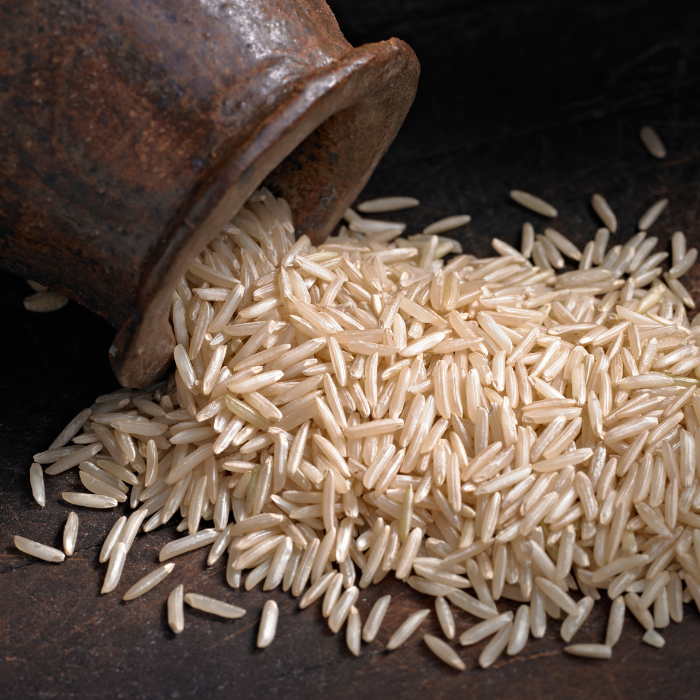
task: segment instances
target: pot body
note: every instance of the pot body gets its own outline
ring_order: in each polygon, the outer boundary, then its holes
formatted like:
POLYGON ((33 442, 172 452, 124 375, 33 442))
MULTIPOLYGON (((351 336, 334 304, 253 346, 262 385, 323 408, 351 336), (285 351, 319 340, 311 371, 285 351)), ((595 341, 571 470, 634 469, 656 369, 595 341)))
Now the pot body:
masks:
POLYGON ((398 130, 413 99, 420 68, 409 46, 396 39, 353 49, 343 37, 329 8, 322 0, 138 0, 79 2, 68 0, 3 1, 0 108, 0 264, 9 271, 50 286, 105 317, 118 331, 109 356, 118 379, 126 386, 143 387, 162 376, 170 362, 175 341, 168 320, 170 294, 192 259, 262 182, 290 202, 298 231, 319 242, 326 237, 365 183, 398 130))

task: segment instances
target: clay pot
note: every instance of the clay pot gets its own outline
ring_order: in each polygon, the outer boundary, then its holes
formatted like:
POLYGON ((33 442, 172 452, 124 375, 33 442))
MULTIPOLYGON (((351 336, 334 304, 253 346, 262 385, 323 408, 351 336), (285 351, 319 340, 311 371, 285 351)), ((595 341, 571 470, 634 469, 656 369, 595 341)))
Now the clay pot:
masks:
POLYGON ((397 39, 354 48, 345 40, 328 6, 321 0, 137 0, 109 1, 39 0, 5 9, 1 64, 0 125, 3 143, 0 161, 0 263, 4 269, 47 285, 97 312, 119 330, 109 353, 116 376, 125 386, 142 387, 161 377, 170 365, 175 340, 168 319, 171 294, 190 261, 261 183, 290 202, 297 229, 319 243, 331 232, 349 203, 356 197, 396 134, 412 102, 420 69, 412 49, 397 39))

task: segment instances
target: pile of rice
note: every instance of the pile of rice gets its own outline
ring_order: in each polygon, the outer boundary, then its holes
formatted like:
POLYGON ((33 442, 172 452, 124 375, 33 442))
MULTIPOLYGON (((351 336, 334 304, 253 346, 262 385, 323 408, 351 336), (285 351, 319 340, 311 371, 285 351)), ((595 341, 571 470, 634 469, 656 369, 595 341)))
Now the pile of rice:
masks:
MULTIPOLYGON (((670 271, 661 274, 665 253, 653 252, 658 239, 646 233, 667 202, 656 203, 639 221, 639 234, 609 248, 618 220, 600 194, 591 202, 605 225, 581 251, 553 227, 539 234, 525 222, 521 251, 494 238, 495 257, 482 259, 463 254, 457 241, 438 235, 469 220, 468 216, 449 217, 404 240, 405 225, 365 218, 350 209, 340 233, 315 248, 305 235, 296 241, 288 205, 264 189, 257 192, 192 265, 171 298, 176 370, 168 382, 142 391, 121 390, 102 397, 75 418, 30 468, 35 500, 45 506, 44 477, 77 467, 87 493, 63 493, 64 500, 77 506, 111 508, 127 500, 134 512, 116 522, 99 555, 107 569, 103 594, 116 589, 137 531, 151 531, 180 513, 179 536, 160 551, 161 563, 196 548, 209 547, 208 566, 227 555, 226 579, 231 588, 283 587, 307 606, 322 598, 323 612, 335 633, 345 626, 348 648, 356 655, 375 638, 391 600, 381 597, 363 624, 356 606, 360 590, 392 575, 434 600, 444 639, 425 634, 426 645, 448 665, 466 668, 451 640, 457 637, 452 605, 483 621, 458 633, 463 646, 491 637, 478 659, 489 667, 501 653, 518 654, 531 637, 542 638, 550 619, 562 619, 561 636, 569 644, 603 594, 613 600, 604 643, 566 645, 570 654, 609 659, 629 610, 650 645, 664 645, 658 630, 683 618, 683 602, 700 602, 700 455, 695 447, 700 423, 700 327, 687 319, 694 302, 679 280, 697 259, 680 232, 673 235, 670 271), (520 603, 517 612, 497 610, 501 599, 520 603), (562 273, 567 258, 578 267, 562 273)), ((176 633, 185 627, 184 604, 233 619, 246 613, 242 608, 177 587, 168 597, 169 623, 176 633)), ((148 592, 174 571, 170 562, 153 571, 123 595, 128 600, 148 592)), ((409 617, 393 634, 386 647, 393 650, 412 635, 431 611, 427 608, 409 617)), ((263 648, 274 640, 278 610, 267 602, 257 642, 263 648)), ((18 536, 18 548, 49 561, 63 561, 64 553, 18 536)), ((390 211, 418 204, 407 197, 365 202, 362 213, 390 211)), ((516 190, 512 199, 548 217, 558 214, 551 204, 516 190)), ((79 520, 72 512, 65 530, 65 554, 74 552, 79 520)))

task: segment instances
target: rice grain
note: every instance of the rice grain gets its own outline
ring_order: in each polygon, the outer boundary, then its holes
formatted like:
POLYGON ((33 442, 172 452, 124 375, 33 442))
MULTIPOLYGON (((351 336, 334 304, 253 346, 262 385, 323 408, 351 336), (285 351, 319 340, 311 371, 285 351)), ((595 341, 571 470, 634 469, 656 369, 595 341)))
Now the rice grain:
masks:
POLYGON ((97 494, 88 494, 76 492, 63 492, 61 495, 64 501, 73 505, 98 509, 104 509, 116 507, 118 502, 116 498, 97 494))
POLYGON ((127 521, 127 516, 123 516, 117 520, 112 527, 102 546, 99 558, 100 563, 106 562, 110 557, 113 547, 119 540, 123 529, 127 521))
POLYGON ((30 483, 34 499, 41 507, 45 507, 46 503, 45 487, 43 475, 43 470, 41 465, 35 462, 30 466, 30 483))
POLYGON ((25 553, 48 562, 55 563, 63 562, 65 558, 65 554, 59 550, 39 543, 20 536, 14 536, 14 545, 21 551, 25 553))
POLYGON ((60 294, 50 291, 45 291, 27 297, 23 300, 24 308, 30 312, 46 313, 59 310, 65 306, 68 302, 68 298, 60 294))
POLYGON ((361 649, 361 639, 362 625, 359 612, 356 607, 352 606, 349 613, 347 626, 346 629, 346 643, 349 649, 354 656, 359 656, 361 649))
POLYGON ((521 253, 526 258, 530 258, 532 253, 533 247, 535 240, 535 235, 533 226, 529 222, 525 222, 522 227, 521 237, 521 253))
POLYGON ((530 632, 529 609, 528 605, 521 605, 516 612, 514 621, 513 621, 510 635, 506 651, 509 656, 516 655, 522 651, 526 645, 530 632))
POLYGON ((615 215, 607 202, 602 195, 594 194, 592 197, 591 203, 594 210, 600 218, 604 225, 611 233, 615 233, 617 230, 617 220, 615 215))
POLYGON ((638 221, 638 228, 642 231, 647 231, 650 226, 657 220, 668 204, 668 199, 661 199, 646 210, 646 211, 638 221))
POLYGON ((120 580, 125 562, 126 556, 126 548, 124 543, 120 541, 115 544, 110 556, 107 570, 101 591, 101 594, 111 593, 116 588, 120 580))
POLYGON ((168 623, 173 633, 178 634, 184 630, 184 586, 180 584, 170 592, 167 602, 168 623))
POLYGON ((167 544, 160 550, 159 561, 163 562, 171 558, 208 545, 213 543, 217 538, 219 534, 215 529, 209 528, 167 544))
POLYGON ((246 614, 246 610, 237 606, 201 594, 191 593, 184 594, 184 602, 188 604, 192 608, 228 619, 238 619, 246 614))
POLYGON ((172 571, 175 565, 171 563, 157 568, 142 578, 127 591, 123 597, 123 601, 129 601, 134 599, 143 595, 152 589, 165 579, 172 571))
POLYGON ((447 232, 468 224, 471 220, 471 215, 456 215, 444 218, 434 222, 424 229, 423 233, 427 235, 434 235, 447 232))
MULTIPOLYGON (((328 618, 328 624, 330 629, 333 633, 337 633, 345 622, 359 596, 359 590, 356 586, 351 586, 343 593, 333 607, 328 618)), ((342 583, 342 575, 341 577, 341 585, 342 583)))
POLYGON ((74 552, 78 533, 79 519, 76 513, 71 511, 68 516, 64 529, 63 540, 63 545, 64 551, 67 556, 71 556, 74 552))
POLYGON ((642 638, 645 643, 657 648, 662 648, 665 644, 665 639, 655 630, 651 629, 646 631, 642 638))
POLYGON ((257 648, 267 648, 275 638, 279 612, 277 604, 274 600, 269 600, 264 604, 257 640, 257 648))
POLYGON ((391 595, 386 595, 379 598, 372 607, 363 627, 362 632, 362 639, 367 643, 371 643, 375 639, 391 601, 391 595))
POLYGON ((656 158, 661 159, 665 158, 667 154, 666 148, 657 133, 652 127, 647 125, 640 130, 640 138, 650 154, 656 158))
POLYGON ((500 628, 484 648, 481 653, 478 660, 479 665, 483 668, 487 668, 492 665, 506 648, 512 635, 513 622, 509 621, 504 626, 500 628))
POLYGON ((448 602, 443 596, 438 596, 436 599, 435 604, 437 616, 443 633, 448 640, 452 640, 455 636, 456 629, 455 624, 454 617, 448 602))
POLYGON ((510 195, 511 198, 523 206, 544 216, 552 218, 556 217, 558 214, 557 210, 551 205, 538 197, 523 191, 517 190, 511 190, 510 195))
POLYGON ((409 639, 427 617, 430 613, 430 609, 423 609, 416 612, 409 616, 392 635, 386 645, 386 649, 392 651, 399 647, 409 639))
POLYGON ((466 666, 454 649, 441 639, 431 634, 427 634, 422 638, 426 644, 437 657, 445 663, 460 671, 466 670, 466 666))
POLYGON ((419 200, 409 197, 394 196, 392 197, 385 197, 372 200, 367 200, 358 205, 357 209, 363 213, 382 213, 402 210, 415 207, 420 204, 419 200))
POLYGON ((565 651, 569 654, 576 656, 595 659, 608 659, 612 658, 612 648, 603 644, 574 644, 565 647, 565 651))
MULTIPOLYGON (((568 257, 576 261, 580 261, 582 256, 581 252, 570 240, 554 229, 546 227, 545 232, 546 239, 542 242, 550 241, 559 250, 568 257)), ((556 263, 555 267, 561 267, 562 265, 556 263)))

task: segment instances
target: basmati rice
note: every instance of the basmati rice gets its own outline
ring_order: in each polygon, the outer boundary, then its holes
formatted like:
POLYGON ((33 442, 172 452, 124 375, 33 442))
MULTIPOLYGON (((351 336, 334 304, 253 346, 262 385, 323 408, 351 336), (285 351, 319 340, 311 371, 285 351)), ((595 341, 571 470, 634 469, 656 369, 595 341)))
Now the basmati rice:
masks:
POLYGON ((653 127, 646 125, 640 131, 640 136, 643 143, 651 155, 659 159, 665 158, 667 154, 666 148, 653 127))
POLYGON ((658 218, 668 204, 668 199, 661 199, 650 207, 649 208, 638 221, 638 228, 642 231, 646 231, 658 218))
POLYGON ((123 601, 129 601, 134 599, 143 595, 152 589, 165 579, 172 571, 175 565, 172 563, 159 567, 142 578, 127 591, 123 597, 123 601))
POLYGON ((123 541, 119 541, 114 546, 110 555, 108 566, 101 592, 103 594, 112 592, 117 586, 120 580, 123 570, 126 558, 126 547, 123 541))
POLYGON ((450 231, 465 225, 471 221, 471 215, 456 215, 441 219, 432 223, 424 229, 423 233, 427 235, 434 235, 450 231))
POLYGON ((116 507, 118 502, 116 498, 98 494, 88 494, 76 492, 63 492, 61 495, 64 501, 70 504, 89 508, 104 509, 116 507))
POLYGON ((407 618, 392 635, 386 645, 387 650, 392 651, 396 649, 408 640, 430 613, 430 609, 424 609, 414 613, 407 618))
POLYGON ((47 291, 48 287, 45 286, 38 283, 34 281, 30 280, 26 279, 28 280, 25 280, 30 287, 36 292, 42 292, 47 291))
POLYGON ((363 213, 381 213, 402 210, 415 207, 420 204, 419 200, 411 197, 405 197, 396 196, 392 197, 385 197, 372 200, 368 200, 358 205, 358 210, 363 213))
POLYGON ((550 204, 540 198, 526 192, 518 190, 513 190, 509 193, 511 198, 523 206, 544 216, 555 218, 558 214, 557 210, 550 204))
POLYGON ((229 619, 238 619, 246 614, 246 610, 237 606, 221 601, 217 600, 201 594, 191 593, 187 593, 184 597, 184 602, 195 609, 229 619))
POLYGON ((35 500, 41 507, 45 507, 46 503, 45 484, 44 485, 43 470, 40 464, 36 463, 33 463, 30 469, 30 482, 33 496, 35 500))
POLYGON ((264 605, 258 634, 257 641, 258 648, 265 648, 269 646, 275 638, 279 613, 277 603, 273 600, 268 600, 264 605))
POLYGON ((506 651, 509 656, 516 655, 522 651, 526 645, 529 635, 530 630, 529 613, 529 606, 525 605, 521 605, 516 612, 515 617, 513 621, 506 651))
POLYGON ((167 605, 168 623, 173 633, 178 634, 184 630, 184 587, 181 583, 171 591, 167 601, 167 605))
POLYGON ((665 644, 665 640, 659 633, 652 629, 653 630, 647 630, 641 639, 646 643, 657 648, 662 648, 665 644))
POLYGON ((14 536, 14 543, 16 548, 25 553, 48 562, 57 563, 63 562, 65 558, 65 554, 59 550, 49 546, 36 542, 20 536, 14 536))
POLYGON ((459 656, 454 649, 441 639, 431 634, 427 634, 422 638, 426 644, 437 657, 447 664, 460 671, 466 670, 466 665, 459 656))
POLYGON ((507 646, 512 634, 513 622, 509 621, 504 626, 500 628, 484 648, 481 653, 478 660, 479 665, 483 668, 487 668, 495 662, 507 646))
POLYGON ((359 656, 361 649, 361 637, 362 625, 359 612, 355 606, 352 606, 350 610, 346 631, 346 643, 349 649, 354 656, 359 656))
POLYGON ((612 657, 612 648, 603 644, 573 644, 565 647, 565 651, 571 655, 596 659, 608 659, 612 657))
POLYGON ((391 595, 386 595, 379 598, 373 606, 366 620, 362 630, 362 639, 367 643, 371 643, 375 639, 391 601, 391 595))
POLYGON ((71 556, 74 552, 78 533, 79 519, 76 513, 71 511, 68 516, 68 518, 64 527, 63 545, 66 556, 71 556))
POLYGON ((437 617, 444 635, 449 641, 455 637, 456 629, 454 618, 448 602, 443 596, 437 596, 435 604, 437 617))
MULTIPOLYGON (((263 586, 293 591, 303 609, 318 599, 333 633, 347 622, 346 641, 352 654, 376 639, 391 597, 379 598, 362 626, 356 604, 361 590, 391 574, 436 599, 436 615, 447 640, 457 635, 451 604, 483 620, 460 635, 463 646, 493 636, 478 658, 483 667, 493 664, 502 652, 519 654, 530 637, 542 638, 549 618, 567 614, 560 632, 567 643, 582 626, 603 589, 614 599, 604 645, 572 645, 568 653, 607 659, 620 636, 626 608, 648 629, 682 619, 682 597, 700 597, 700 568, 693 554, 700 545, 700 500, 695 497, 695 436, 700 424, 697 335, 683 308, 694 303, 678 278, 692 267, 697 255, 681 234, 673 235, 673 270, 660 282, 654 237, 637 236, 606 251, 616 219, 599 194, 591 202, 605 225, 582 252, 554 228, 537 237, 526 222, 520 251, 495 238, 496 257, 480 261, 438 234, 469 221, 467 215, 441 220, 407 241, 399 238, 403 223, 364 219, 349 210, 350 228, 315 248, 306 236, 295 241, 284 203, 262 189, 195 261, 174 292, 172 318, 177 340, 175 375, 167 381, 139 392, 122 390, 103 397, 72 420, 47 451, 36 455, 29 477, 36 502, 46 505, 41 463, 51 476, 77 466, 87 493, 63 493, 65 502, 107 509, 128 498, 134 513, 115 522, 98 557, 108 564, 103 592, 115 590, 138 530, 150 531, 180 512, 179 538, 161 548, 161 561, 210 545, 206 564, 212 566, 228 551, 226 578, 232 588, 263 586), (496 609, 501 597, 522 603, 515 616, 496 609), (565 255, 581 264, 577 270, 557 274, 565 255), (445 266, 441 258, 450 251, 458 255, 445 266)), ((184 628, 183 603, 227 617, 241 615, 241 608, 178 588, 168 598, 168 620, 175 634, 184 628)), ((430 612, 424 609, 410 616, 389 639, 388 650, 405 643, 430 612)), ((123 596, 127 601, 150 590, 173 570, 168 563, 147 575, 123 596)), ((426 634, 425 643, 444 662, 463 669, 464 663, 444 641, 426 634)), ((273 640, 279 611, 266 603, 259 633, 259 647, 273 640)), ((18 549, 51 561, 63 561, 64 553, 17 537, 18 549)), ((557 211, 538 198, 514 191, 513 199, 548 217, 557 211)), ((376 212, 401 203, 394 199, 365 203, 376 212)), ((663 200, 642 218, 648 228, 666 204, 663 200)), ((66 539, 68 554, 76 522, 71 516, 66 539)))
POLYGON ((68 299, 63 295, 50 291, 45 291, 26 297, 23 302, 25 309, 32 312, 44 313, 56 311, 62 308, 68 303, 68 299))
POLYGON ((462 645, 470 645, 478 643, 487 637, 499 631, 499 630, 513 621, 514 617, 513 612, 509 611, 499 615, 490 617, 490 618, 471 627, 460 636, 459 640, 462 645))
POLYGON ((617 230, 617 219, 609 205, 602 195, 594 194, 591 201, 592 207, 601 220, 604 225, 611 233, 615 233, 617 230))

